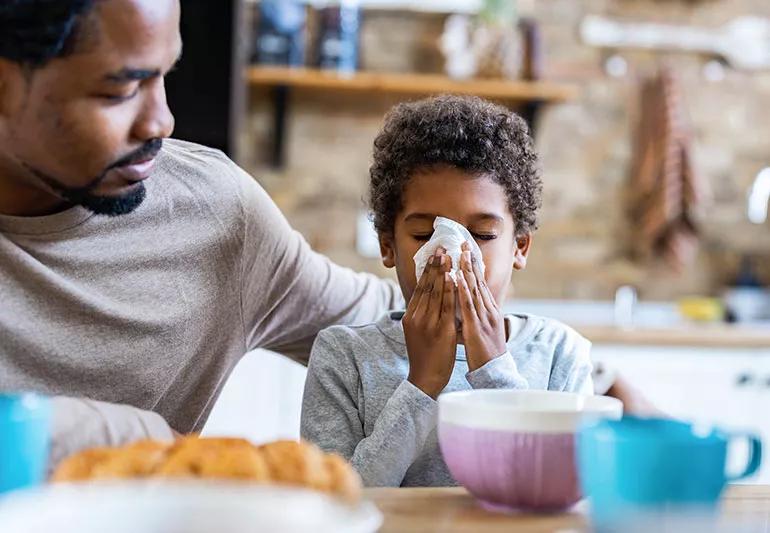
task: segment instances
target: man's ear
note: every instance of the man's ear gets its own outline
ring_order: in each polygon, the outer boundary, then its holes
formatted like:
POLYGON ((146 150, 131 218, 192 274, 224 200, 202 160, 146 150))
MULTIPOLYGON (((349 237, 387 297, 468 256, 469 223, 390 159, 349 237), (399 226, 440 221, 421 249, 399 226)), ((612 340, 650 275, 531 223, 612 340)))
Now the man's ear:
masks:
POLYGON ((528 233, 516 237, 514 261, 513 266, 514 270, 524 270, 527 265, 527 261, 533 238, 531 232, 526 232, 528 233))
POLYGON ((27 85, 29 80, 28 75, 22 66, 6 59, 0 58, 0 120, 8 117, 18 108, 24 97, 28 89, 27 85))
POLYGON ((381 254, 383 265, 387 268, 394 268, 396 264, 395 244, 393 234, 380 234, 379 239, 381 254))
POLYGON ((0 58, 0 120, 8 116, 18 95, 16 94, 18 89, 19 78, 22 74, 21 67, 13 62, 0 58))
POLYGON ((0 59, 0 118, 4 117, 7 114, 9 105, 10 81, 9 82, 10 75, 8 61, 6 60, 0 59))

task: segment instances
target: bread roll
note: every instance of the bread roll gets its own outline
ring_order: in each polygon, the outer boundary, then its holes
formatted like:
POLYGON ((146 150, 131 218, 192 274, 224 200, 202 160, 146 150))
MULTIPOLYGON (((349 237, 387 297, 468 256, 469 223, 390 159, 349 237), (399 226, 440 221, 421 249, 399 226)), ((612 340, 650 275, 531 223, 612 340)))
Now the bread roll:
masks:
POLYGON ((361 478, 344 459, 338 456, 324 453, 316 446, 307 442, 279 441, 256 447, 245 439, 225 438, 200 438, 191 436, 182 438, 173 443, 142 441, 120 448, 97 448, 78 453, 65 460, 58 466, 51 479, 55 482, 75 482, 91 480, 161 478, 188 479, 222 479, 295 486, 326 492, 349 501, 358 501, 361 493, 361 478))

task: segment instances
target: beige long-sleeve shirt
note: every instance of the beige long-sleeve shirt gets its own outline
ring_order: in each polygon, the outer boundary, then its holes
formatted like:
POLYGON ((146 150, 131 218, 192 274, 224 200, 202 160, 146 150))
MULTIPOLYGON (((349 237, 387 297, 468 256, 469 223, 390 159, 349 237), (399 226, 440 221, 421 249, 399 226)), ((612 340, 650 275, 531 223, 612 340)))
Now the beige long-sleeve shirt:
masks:
POLYGON ((179 432, 200 431, 231 370, 246 352, 257 347, 278 351, 305 363, 317 332, 331 325, 373 322, 386 309, 401 306, 401 296, 395 284, 339 267, 311 250, 303 238, 293 230, 264 190, 249 176, 219 152, 181 141, 167 141, 147 185, 147 198, 132 214, 113 218, 93 215, 78 207, 46 217, 0 217, 0 392, 27 390, 68 397, 55 400, 54 457, 84 446, 116 443, 141 437, 171 435, 162 418, 179 432), (106 403, 71 399, 86 398, 106 403))

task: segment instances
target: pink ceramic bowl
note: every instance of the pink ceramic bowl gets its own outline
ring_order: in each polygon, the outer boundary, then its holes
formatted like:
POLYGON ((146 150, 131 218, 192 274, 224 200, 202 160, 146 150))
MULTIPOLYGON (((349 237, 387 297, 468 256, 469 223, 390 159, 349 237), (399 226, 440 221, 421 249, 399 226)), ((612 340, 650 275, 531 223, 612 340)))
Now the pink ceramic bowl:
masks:
POLYGON ((443 394, 439 399, 439 440, 443 456, 453 477, 478 499, 485 507, 496 510, 524 510, 546 512, 564 510, 581 499, 575 457, 575 432, 584 420, 596 417, 618 419, 622 417, 622 403, 614 398, 547 391, 473 390, 443 394))

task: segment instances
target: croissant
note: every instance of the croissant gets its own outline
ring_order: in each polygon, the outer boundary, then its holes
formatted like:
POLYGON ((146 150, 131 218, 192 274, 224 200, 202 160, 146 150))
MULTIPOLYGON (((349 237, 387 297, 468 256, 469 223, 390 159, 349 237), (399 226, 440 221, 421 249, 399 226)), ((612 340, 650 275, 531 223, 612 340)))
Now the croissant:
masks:
POLYGON ((74 454, 60 463, 51 477, 51 482, 70 482, 111 479, 166 478, 228 479, 267 484, 279 484, 303 487, 331 494, 349 501, 358 501, 361 493, 361 478, 343 458, 333 454, 326 454, 314 445, 304 441, 279 441, 259 446, 252 445, 248 440, 232 438, 201 438, 192 436, 181 438, 172 443, 141 441, 120 448, 95 448, 74 454))

